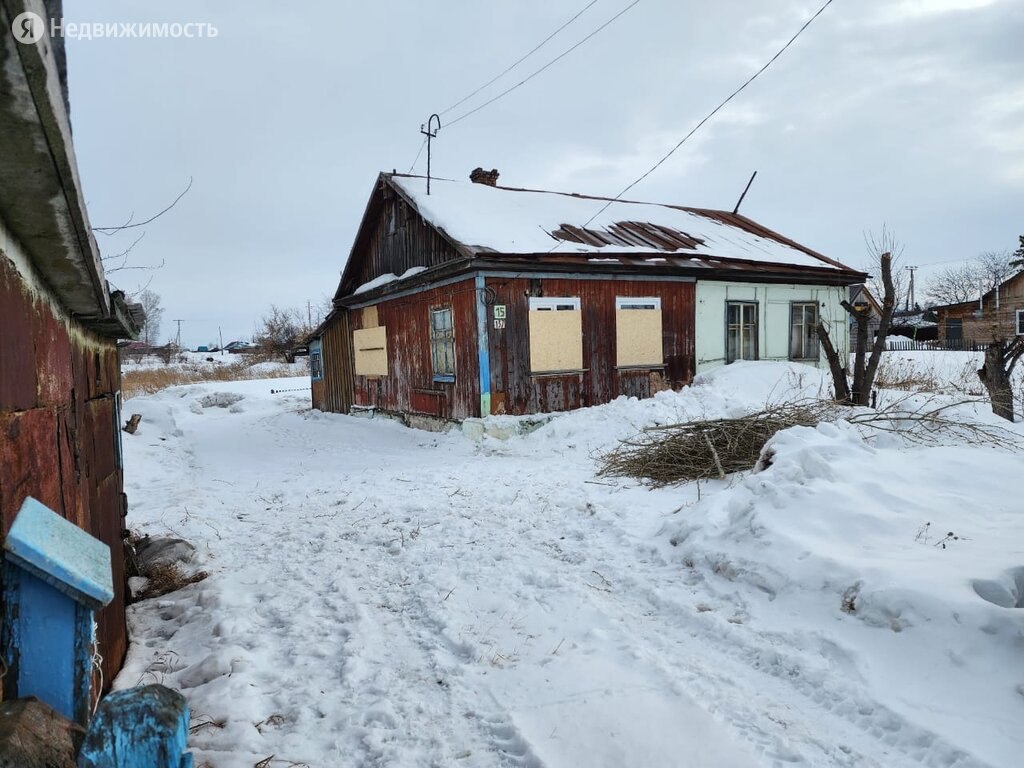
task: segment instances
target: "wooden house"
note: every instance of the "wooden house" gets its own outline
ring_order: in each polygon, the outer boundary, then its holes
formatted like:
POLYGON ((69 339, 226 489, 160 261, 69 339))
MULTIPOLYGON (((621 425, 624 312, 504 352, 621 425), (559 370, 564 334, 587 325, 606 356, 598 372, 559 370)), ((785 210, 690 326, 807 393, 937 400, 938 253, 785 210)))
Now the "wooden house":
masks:
POLYGON ((947 347, 960 347, 968 349, 996 340, 1006 340, 1018 335, 1024 335, 1024 271, 1020 271, 987 292, 979 300, 939 306, 933 308, 937 318, 939 340, 947 347))
POLYGON ((660 389, 688 384, 696 373, 739 359, 794 359, 817 365, 823 361, 814 329, 819 319, 825 322, 840 349, 848 349, 846 314, 840 305, 850 286, 866 276, 765 228, 746 217, 727 212, 496 186, 497 171, 476 170, 470 183, 431 179, 429 195, 424 177, 382 173, 375 184, 334 299, 334 309, 310 340, 314 408, 345 413, 360 407, 451 421, 491 414, 524 414, 563 410, 604 403, 622 395, 647 397, 660 389))
MULTIPOLYGON (((127 646, 122 535, 126 503, 123 491, 120 440, 120 374, 117 339, 136 336, 142 308, 126 303, 123 294, 109 290, 89 221, 72 145, 61 40, 44 37, 35 44, 18 43, 10 32, 11 19, 0 6, 0 20, 6 32, 0 36, 0 135, 4 144, 0 156, 0 525, 5 539, 16 514, 30 496, 110 547, 115 591, 111 604, 96 615, 103 680, 109 683, 120 668, 127 646)), ((3 697, 17 697, 11 665, 16 661, 18 637, 4 636, 3 697)), ((43 3, 28 4, 45 17, 43 3)))

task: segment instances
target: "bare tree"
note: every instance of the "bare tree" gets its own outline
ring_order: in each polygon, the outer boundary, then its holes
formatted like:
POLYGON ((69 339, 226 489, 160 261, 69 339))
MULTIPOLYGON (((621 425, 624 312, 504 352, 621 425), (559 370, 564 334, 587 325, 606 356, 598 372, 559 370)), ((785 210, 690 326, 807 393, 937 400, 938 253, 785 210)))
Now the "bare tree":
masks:
POLYGON ((820 321, 817 327, 818 336, 826 355, 833 378, 836 402, 866 406, 870 404, 871 392, 893 313, 896 305, 896 291, 892 271, 892 256, 887 252, 878 255, 883 293, 882 309, 877 334, 868 357, 870 308, 867 304, 854 306, 847 299, 841 303, 844 308, 855 320, 857 332, 854 347, 854 367, 851 384, 848 369, 848 361, 841 360, 824 323, 820 321))
POLYGON ((964 303, 978 298, 981 282, 976 265, 969 262, 945 267, 930 278, 927 287, 926 293, 928 300, 934 304, 942 305, 964 303))
POLYGON ((903 268, 903 254, 906 246, 897 239, 894 232, 884 222, 879 233, 871 231, 863 233, 867 252, 866 269, 872 276, 866 283, 873 296, 880 297, 885 294, 885 286, 881 280, 882 270, 882 254, 888 254, 890 258, 890 268, 895 298, 895 308, 902 306, 908 298, 909 291, 910 273, 903 268))
POLYGON ((988 251, 980 254, 975 260, 982 285, 982 291, 987 292, 999 286, 1019 270, 1013 266, 1013 256, 1010 251, 988 251))
POLYGON ((262 319, 254 335, 253 342, 268 356, 280 356, 288 359, 291 352, 311 329, 307 323, 307 313, 293 308, 280 308, 272 304, 269 311, 262 319))
POLYGON ((131 298, 143 306, 145 314, 145 320, 141 329, 143 340, 146 345, 152 345, 158 339, 164 309, 161 304, 161 297, 156 293, 146 288, 131 298))

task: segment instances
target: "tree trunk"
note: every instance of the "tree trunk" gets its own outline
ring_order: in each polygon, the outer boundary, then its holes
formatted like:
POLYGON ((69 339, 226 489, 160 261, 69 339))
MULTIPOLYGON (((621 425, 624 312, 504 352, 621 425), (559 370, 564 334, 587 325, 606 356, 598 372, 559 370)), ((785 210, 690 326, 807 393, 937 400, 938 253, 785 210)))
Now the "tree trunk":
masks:
POLYGON ((852 390, 850 394, 851 403, 859 405, 867 405, 870 394, 870 384, 865 385, 866 364, 865 359, 868 341, 868 325, 869 317, 867 311, 855 311, 854 316, 857 330, 855 344, 855 358, 852 390))
POLYGON ((985 359, 982 368, 978 370, 979 377, 989 394, 993 413, 1012 422, 1014 418, 1014 398, 1011 378, 1016 364, 1024 351, 1024 343, 1018 338, 1009 343, 998 340, 989 343, 985 350, 985 359))
POLYGON ((836 402, 850 404, 851 400, 846 366, 842 365, 839 356, 832 343, 825 325, 819 321, 817 328, 817 334, 829 364, 833 379, 836 402))

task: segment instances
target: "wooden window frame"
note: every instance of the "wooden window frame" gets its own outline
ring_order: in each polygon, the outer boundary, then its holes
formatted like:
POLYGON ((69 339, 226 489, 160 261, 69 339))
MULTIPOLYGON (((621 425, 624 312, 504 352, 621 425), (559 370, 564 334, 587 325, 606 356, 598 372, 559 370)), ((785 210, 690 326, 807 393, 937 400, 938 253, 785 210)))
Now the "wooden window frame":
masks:
MULTIPOLYGON (((744 360, 748 358, 738 357, 730 357, 730 350, 729 341, 730 329, 729 312, 734 307, 743 307, 748 306, 753 307, 754 312, 753 333, 753 349, 755 361, 760 359, 759 340, 760 310, 759 301, 739 300, 727 300, 725 310, 725 351, 726 365, 739 360, 744 360)), ((737 347, 742 348, 743 333, 742 310, 740 308, 740 342, 737 347)))
MULTIPOLYGON (((801 350, 805 353, 802 357, 793 355, 793 335, 795 328, 793 313, 797 307, 805 308, 808 307, 813 307, 814 311, 814 322, 813 327, 816 328, 820 317, 820 308, 818 302, 814 300, 806 300, 804 301, 790 301, 789 333, 789 338, 788 342, 789 350, 789 360, 798 362, 816 361, 820 359, 821 351, 820 342, 817 337, 816 330, 813 338, 814 354, 810 355, 805 354, 809 351, 805 349, 801 350)), ((807 336, 801 335, 803 341, 807 340, 807 336)), ((805 323, 801 322, 801 327, 805 327, 805 323)))
POLYGON ((452 306, 447 304, 430 307, 428 311, 432 380, 436 382, 454 382, 456 375, 456 349, 454 331, 454 312, 452 306), (450 347, 450 371, 440 369, 438 353, 439 343, 444 347, 450 347), (442 329, 439 333, 435 323, 435 316, 444 314, 448 314, 448 330, 442 329))

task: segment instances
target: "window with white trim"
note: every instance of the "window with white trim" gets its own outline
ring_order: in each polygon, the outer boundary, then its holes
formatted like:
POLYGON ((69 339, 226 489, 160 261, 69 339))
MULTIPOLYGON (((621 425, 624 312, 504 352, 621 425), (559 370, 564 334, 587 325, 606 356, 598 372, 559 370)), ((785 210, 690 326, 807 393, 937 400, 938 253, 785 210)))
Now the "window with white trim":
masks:
POLYGON ((621 368, 636 367, 661 367, 664 362, 661 301, 660 297, 616 297, 616 365, 621 368))
POLYGON ((1024 335, 1024 309, 1017 309, 1016 312, 1016 335, 1024 335))
POLYGON ((750 302, 732 302, 727 302, 726 321, 727 330, 726 347, 726 362, 730 363, 736 360, 758 360, 758 326, 757 322, 758 308, 756 303, 750 302))
POLYGON ((818 306, 816 302, 792 302, 791 307, 790 338, 790 351, 789 356, 791 360, 817 360, 819 356, 819 340, 817 334, 818 312, 818 306))
POLYGON ((577 371, 583 369, 582 338, 582 315, 579 297, 530 297, 529 304, 530 369, 533 374, 553 373, 567 371, 577 371))
POLYGON ((455 378, 455 349, 452 308, 447 306, 430 309, 430 328, 433 374, 434 380, 450 380, 455 378))

